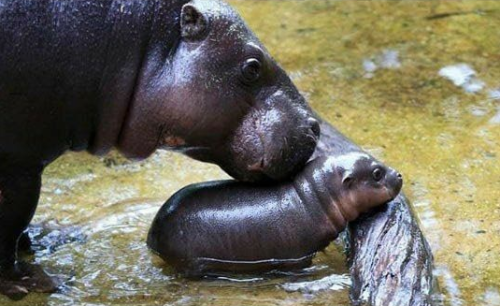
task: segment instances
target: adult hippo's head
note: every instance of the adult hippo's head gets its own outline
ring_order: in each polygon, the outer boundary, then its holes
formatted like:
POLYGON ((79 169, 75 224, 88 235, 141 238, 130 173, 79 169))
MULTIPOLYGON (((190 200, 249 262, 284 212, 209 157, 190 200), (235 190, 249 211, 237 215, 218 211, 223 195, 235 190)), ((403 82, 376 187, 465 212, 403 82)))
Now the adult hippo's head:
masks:
POLYGON ((319 124, 314 118, 305 100, 283 70, 273 59, 237 13, 225 3, 213 0, 194 0, 183 5, 179 12, 178 31, 179 40, 165 58, 160 68, 153 64, 159 60, 149 60, 152 66, 145 69, 147 76, 142 78, 144 85, 139 83, 135 99, 148 100, 147 105, 155 105, 152 109, 148 106, 139 107, 135 112, 144 118, 144 109, 148 110, 148 120, 142 119, 139 129, 130 123, 125 128, 119 148, 130 157, 145 157, 159 147, 180 151, 198 160, 215 163, 235 178, 248 181, 267 179, 279 180, 288 177, 303 167, 313 152, 319 136, 319 124), (155 137, 145 136, 150 132, 155 137))

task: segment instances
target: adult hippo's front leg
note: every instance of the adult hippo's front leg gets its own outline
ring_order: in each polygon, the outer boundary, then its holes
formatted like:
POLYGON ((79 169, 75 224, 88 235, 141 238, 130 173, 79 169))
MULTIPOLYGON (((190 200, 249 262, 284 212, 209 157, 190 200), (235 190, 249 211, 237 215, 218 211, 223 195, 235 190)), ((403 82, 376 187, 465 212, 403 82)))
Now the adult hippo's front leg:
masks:
POLYGON ((33 165, 29 163, 23 163, 9 164, 4 161, 0 161, 0 293, 8 296, 14 299, 21 298, 30 291, 35 292, 52 292, 57 288, 55 283, 40 267, 26 263, 17 260, 16 251, 18 240, 22 232, 26 229, 34 214, 37 204, 40 192, 42 167, 38 165, 33 165))

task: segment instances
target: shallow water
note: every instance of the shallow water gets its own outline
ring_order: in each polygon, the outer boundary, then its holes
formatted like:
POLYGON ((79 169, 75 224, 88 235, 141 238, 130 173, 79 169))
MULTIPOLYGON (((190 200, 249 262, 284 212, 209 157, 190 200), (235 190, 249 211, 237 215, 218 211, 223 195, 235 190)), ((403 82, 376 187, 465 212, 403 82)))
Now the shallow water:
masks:
MULTIPOLYGON (((405 191, 413 203, 436 258, 436 271, 447 305, 500 305, 500 94, 500 2, 492 1, 390 1, 341 1, 305 0, 301 1, 231 1, 275 57, 291 75, 314 109, 365 148, 402 172, 405 177, 405 191)), ((313 268, 299 275, 250 277, 237 281, 219 280, 189 281, 177 276, 147 250, 144 241, 150 223, 159 206, 175 191, 189 183, 228 177, 215 166, 198 163, 176 154, 160 152, 146 162, 129 163, 115 154, 101 160, 84 154, 67 154, 47 169, 40 204, 35 221, 81 226, 88 239, 60 246, 53 252, 39 250, 34 259, 67 281, 62 293, 47 296, 34 294, 16 305, 348 305, 348 290, 342 277, 328 279, 339 279, 334 288, 316 292, 287 292, 282 286, 290 283, 310 281, 347 272, 341 248, 333 246, 315 260, 313 268)), ((0 296, 0 305, 11 304, 0 296)))

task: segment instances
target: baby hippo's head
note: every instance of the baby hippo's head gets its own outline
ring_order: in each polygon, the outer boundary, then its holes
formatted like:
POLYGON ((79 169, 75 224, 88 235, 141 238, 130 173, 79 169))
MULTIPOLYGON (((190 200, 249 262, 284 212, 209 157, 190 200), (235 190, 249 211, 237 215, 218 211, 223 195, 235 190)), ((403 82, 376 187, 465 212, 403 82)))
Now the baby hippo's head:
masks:
POLYGON ((327 161, 335 175, 336 181, 333 185, 337 187, 341 185, 340 191, 335 192, 338 196, 343 210, 348 220, 353 220, 361 213, 394 199, 399 193, 402 187, 402 175, 393 169, 381 163, 368 154, 359 152, 356 152, 328 159, 327 161))

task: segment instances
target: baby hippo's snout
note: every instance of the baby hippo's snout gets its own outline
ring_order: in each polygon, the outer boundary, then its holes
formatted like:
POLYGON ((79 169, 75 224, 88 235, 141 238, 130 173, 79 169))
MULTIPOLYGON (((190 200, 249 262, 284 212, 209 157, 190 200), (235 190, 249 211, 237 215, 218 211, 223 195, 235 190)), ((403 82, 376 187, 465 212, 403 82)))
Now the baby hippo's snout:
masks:
POLYGON ((403 183, 403 178, 401 174, 395 170, 394 169, 390 169, 387 174, 386 180, 387 188, 391 197, 394 198, 398 195, 401 190, 403 183))

